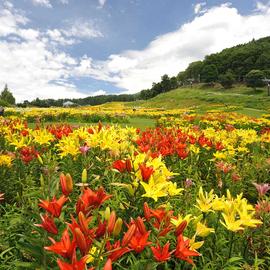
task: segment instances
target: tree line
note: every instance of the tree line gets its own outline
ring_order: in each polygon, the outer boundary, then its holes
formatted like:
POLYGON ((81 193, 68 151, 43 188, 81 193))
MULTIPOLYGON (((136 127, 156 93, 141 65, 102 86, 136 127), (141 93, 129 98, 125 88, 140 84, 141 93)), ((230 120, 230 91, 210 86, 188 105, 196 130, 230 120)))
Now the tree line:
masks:
MULTIPOLYGON (((37 98, 31 102, 27 100, 16 105, 24 107, 33 106, 41 107, 62 106, 65 102, 70 101, 77 105, 99 105, 108 102, 116 101, 123 102, 127 101, 144 100, 154 97, 161 93, 167 92, 178 87, 186 85, 191 85, 197 83, 205 83, 210 86, 218 82, 225 88, 230 88, 235 83, 245 83, 249 86, 254 88, 264 86, 265 84, 264 78, 270 79, 270 37, 266 37, 258 40, 252 40, 251 42, 223 50, 223 51, 206 56, 203 61, 196 61, 189 64, 185 71, 181 71, 176 76, 170 77, 166 74, 162 76, 159 82, 153 83, 151 88, 142 90, 138 93, 134 94, 108 95, 90 96, 85 98, 73 99, 41 99, 37 98)), ((15 104, 15 100, 11 93, 6 86, 0 96, 0 105, 11 104, 15 104)))

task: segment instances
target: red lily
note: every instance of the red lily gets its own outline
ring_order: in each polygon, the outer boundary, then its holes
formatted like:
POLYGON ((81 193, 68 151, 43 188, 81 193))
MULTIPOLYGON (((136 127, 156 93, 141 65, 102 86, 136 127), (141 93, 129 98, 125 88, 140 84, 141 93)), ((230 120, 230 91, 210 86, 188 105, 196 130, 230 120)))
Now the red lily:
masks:
POLYGON ((137 232, 134 234, 129 243, 129 247, 135 251, 135 252, 139 253, 143 251, 145 247, 151 244, 153 242, 147 242, 148 238, 150 234, 150 231, 149 231, 144 234, 141 234, 138 229, 137 232))
POLYGON ((107 221, 105 219, 104 222, 101 222, 99 219, 98 223, 99 222, 95 232, 96 236, 96 238, 99 238, 103 236, 106 232, 107 225, 107 221))
POLYGON ((103 270, 112 270, 112 260, 110 259, 108 259, 104 266, 103 270))
POLYGON ((157 247, 151 247, 151 249, 153 253, 154 258, 159 262, 163 262, 169 260, 173 251, 171 252, 169 252, 169 248, 170 244, 168 241, 162 248, 158 242, 157 247))
POLYGON ((40 200, 39 206, 46 210, 46 211, 50 213, 55 217, 59 217, 61 213, 62 208, 64 204, 68 199, 63 194, 57 201, 55 197, 53 197, 52 201, 40 200))
POLYGON ((140 170, 143 180, 144 181, 148 181, 151 176, 154 172, 154 168, 152 167, 148 167, 144 164, 140 164, 139 166, 140 170))
POLYGON ((189 153, 190 152, 184 149, 179 149, 177 152, 178 156, 182 159, 184 159, 188 157, 189 153))
POLYGON ((77 202, 76 206, 76 210, 77 214, 81 211, 86 215, 89 213, 89 209, 96 208, 97 208, 105 201, 111 197, 113 196, 111 195, 107 195, 103 187, 101 187, 96 191, 94 191, 89 188, 88 188, 83 191, 83 195, 81 196, 77 202))
POLYGON ((121 173, 125 172, 126 170, 126 162, 122 160, 116 160, 115 162, 114 160, 112 167, 117 170, 121 173))
POLYGON ((177 238, 177 244, 175 254, 176 257, 182 260, 186 261, 191 264, 193 264, 193 262, 190 256, 200 256, 200 255, 197 251, 191 250, 190 249, 189 243, 190 241, 189 239, 185 240, 184 239, 182 234, 180 234, 177 238))
POLYGON ((49 238, 53 245, 52 245, 48 247, 44 247, 46 250, 51 251, 62 256, 66 258, 71 258, 74 251, 76 247, 76 244, 74 238, 71 243, 70 237, 68 231, 68 229, 65 229, 61 238, 61 242, 57 242, 53 239, 49 237, 49 238))
POLYGON ((93 217, 90 217, 86 219, 82 212, 80 212, 79 215, 79 225, 76 220, 72 217, 72 223, 68 225, 71 230, 74 237, 76 243, 80 250, 82 254, 85 254, 89 249, 92 244, 94 237, 95 239, 95 234, 94 229, 88 229, 88 225, 92 218, 93 217))
POLYGON ((74 252, 72 258, 72 263, 70 264, 67 263, 62 261, 59 258, 57 261, 58 267, 59 265, 60 270, 85 270, 86 260, 87 262, 87 256, 83 257, 82 257, 78 262, 76 256, 76 252, 74 252))
POLYGON ((53 218, 49 217, 46 213, 45 216, 40 215, 41 217, 42 223, 40 224, 35 224, 35 226, 40 227, 41 227, 48 232, 56 235, 58 234, 58 230, 54 222, 53 218))
POLYGON ((109 252, 109 254, 108 258, 113 262, 115 261, 126 253, 131 251, 132 250, 127 247, 121 247, 120 240, 117 240, 113 245, 108 241, 106 244, 106 248, 109 252))

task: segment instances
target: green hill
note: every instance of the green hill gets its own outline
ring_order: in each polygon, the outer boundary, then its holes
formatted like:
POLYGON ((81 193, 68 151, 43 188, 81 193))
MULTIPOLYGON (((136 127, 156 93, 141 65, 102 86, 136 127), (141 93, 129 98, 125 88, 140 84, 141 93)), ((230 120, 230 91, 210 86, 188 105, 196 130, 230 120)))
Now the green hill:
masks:
POLYGON ((270 108, 270 97, 268 97, 266 88, 257 89, 256 91, 241 85, 235 87, 231 89, 225 90, 221 87, 209 88, 205 88, 200 85, 198 85, 192 88, 180 88, 164 93, 160 94, 153 98, 145 101, 141 100, 141 101, 123 103, 129 107, 136 107, 159 108, 169 109, 182 108, 188 108, 193 107, 196 111, 201 112, 211 109, 216 109, 236 111, 254 116, 259 116, 264 113, 269 112, 270 108))

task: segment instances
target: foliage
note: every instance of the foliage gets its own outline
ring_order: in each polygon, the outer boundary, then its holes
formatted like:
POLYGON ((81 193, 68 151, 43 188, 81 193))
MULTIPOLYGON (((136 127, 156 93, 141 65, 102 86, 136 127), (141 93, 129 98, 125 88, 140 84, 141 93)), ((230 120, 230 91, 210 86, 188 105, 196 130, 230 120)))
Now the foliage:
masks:
MULTIPOLYGON (((219 76, 228 82, 228 75, 230 72, 233 76, 235 81, 243 83, 246 75, 252 70, 255 69, 263 71, 266 77, 270 75, 269 71, 270 61, 270 37, 266 37, 257 40, 253 40, 249 43, 238 45, 234 47, 226 49, 220 52, 206 56, 203 61, 197 61, 190 63, 186 70, 179 72, 176 76, 170 77, 166 74, 162 76, 160 82, 153 82, 152 87, 148 89, 143 89, 137 94, 105 95, 75 99, 60 99, 56 100, 50 99, 46 99, 42 100, 37 98, 31 102, 27 100, 17 105, 24 107, 34 106, 38 107, 50 107, 52 106, 61 107, 65 101, 70 101, 79 105, 98 105, 110 102, 128 102, 140 100, 147 100, 165 92, 170 91, 180 86, 190 85, 190 79, 195 83, 204 82, 212 84, 218 81, 219 76)), ((231 81, 231 75, 230 77, 229 81, 231 81)))
POLYGON ((8 88, 8 87, 6 84, 5 87, 3 91, 2 91, 0 95, 0 99, 7 103, 11 105, 14 105, 15 103, 15 99, 12 94, 8 88))
POLYGON ((233 74, 232 73, 228 71, 226 74, 222 75, 219 76, 219 80, 222 86, 227 89, 232 87, 233 84, 235 79, 234 78, 233 74))
POLYGON ((231 113, 211 113, 199 115, 187 111, 179 112, 172 117, 165 114, 157 122, 159 127, 140 131, 134 128, 98 125, 86 126, 52 125, 31 129, 25 120, 15 117, 0 119, 0 177, 4 182, 0 186, 0 193, 4 192, 5 200, 1 202, 0 239, 0 269, 85 269, 86 259, 88 268, 101 269, 120 269, 210 269, 269 269, 269 229, 270 211, 268 175, 270 171, 269 152, 270 148, 270 130, 268 117, 257 119, 231 113))
POLYGON ((202 81, 208 83, 212 83, 216 81, 217 81, 218 77, 218 72, 217 67, 213 64, 209 64, 211 65, 204 65, 204 66, 201 72, 201 77, 202 81))
POLYGON ((264 73, 262 71, 258 70, 251 70, 246 76, 246 82, 248 87, 251 87, 255 89, 258 87, 261 87, 265 85, 265 82, 263 82, 264 77, 264 73))

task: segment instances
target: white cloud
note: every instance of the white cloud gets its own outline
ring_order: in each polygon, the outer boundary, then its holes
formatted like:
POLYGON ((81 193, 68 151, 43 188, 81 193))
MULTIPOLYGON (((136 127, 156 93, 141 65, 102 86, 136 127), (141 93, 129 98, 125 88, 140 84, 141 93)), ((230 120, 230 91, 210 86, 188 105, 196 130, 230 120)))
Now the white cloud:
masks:
POLYGON ((50 2, 50 0, 32 0, 32 1, 34 5, 38 5, 43 6, 48 8, 52 8, 52 6, 50 2))
POLYGON ((256 11, 263 12, 270 12, 270 1, 266 3, 263 3, 259 1, 257 2, 256 3, 256 11))
MULTIPOLYGON (((44 7, 51 8, 52 8, 52 5, 50 0, 32 0, 32 3, 37 6, 39 5, 44 7)), ((58 2, 65 5, 69 3, 69 0, 58 0, 58 2)))
MULTIPOLYGON (((190 62, 202 59, 204 56, 232 46, 265 36, 270 35, 270 9, 268 5, 257 4, 257 9, 254 13, 247 15, 242 15, 234 8, 228 4, 210 8, 204 14, 200 13, 191 21, 183 25, 175 31, 156 37, 144 50, 129 50, 118 54, 110 55, 106 61, 97 61, 86 55, 78 59, 73 57, 62 51, 58 45, 71 45, 83 39, 88 39, 103 36, 91 22, 77 21, 72 25, 70 21, 64 29, 49 29, 45 31, 30 28, 27 24, 29 20, 22 13, 6 2, 0 9, 0 90, 7 82, 18 102, 26 99, 31 100, 37 97, 46 98, 81 97, 85 96, 69 81, 74 77, 78 78, 82 76, 89 77, 109 82, 120 88, 126 89, 126 93, 133 93, 151 87, 152 83, 159 81, 161 76, 165 74, 172 76, 185 69, 190 62)), ((92 94, 104 94, 103 90, 98 90, 92 94)))
MULTIPOLYGON (((67 54, 51 46, 51 42, 50 33, 43 33, 36 29, 26 28, 28 20, 11 6, 3 5, 0 10, 0 37, 5 38, 0 40, 0 89, 2 89, 7 82, 18 102, 26 99, 31 100, 37 97, 42 98, 59 98, 84 97, 86 95, 79 92, 76 88, 68 79, 73 75, 75 67, 80 63, 78 61, 67 54)), ((57 33, 55 30, 51 35, 57 39, 57 33)))
POLYGON ((89 76, 112 83, 118 87, 127 89, 126 93, 134 93, 147 88, 151 87, 152 83, 160 81, 161 76, 165 74, 172 76, 185 69, 190 62, 201 60, 206 55, 220 51, 225 48, 248 42, 254 38, 257 39, 265 36, 270 35, 270 8, 265 8, 248 15, 241 15, 236 8, 232 7, 230 2, 217 7, 213 7, 209 9, 203 14, 198 15, 190 22, 183 25, 177 30, 157 37, 143 50, 135 50, 125 51, 119 54, 110 56, 106 61, 100 62, 85 59, 80 64, 84 67, 76 70, 80 75, 89 76))
POLYGON ((194 5, 194 13, 196 14, 203 13, 207 11, 208 10, 202 8, 206 5, 206 2, 200 2, 202 3, 198 3, 194 5))
POLYGON ((98 90, 90 94, 92 96, 106 95, 106 91, 101 89, 99 90, 98 90))
POLYGON ((107 0, 98 0, 99 4, 99 7, 102 8, 103 8, 107 0))
POLYGON ((76 37, 86 39, 99 37, 103 37, 103 35, 100 31, 96 29, 91 21, 86 21, 79 19, 75 21, 73 21, 68 23, 68 25, 67 29, 63 30, 62 29, 62 33, 68 37, 76 37))
POLYGON ((4 37, 10 34, 12 34, 16 33, 19 28, 19 26, 25 25, 28 21, 28 19, 22 14, 15 9, 13 9, 13 5, 9 2, 5 2, 3 6, 0 10, 0 36, 4 37))

